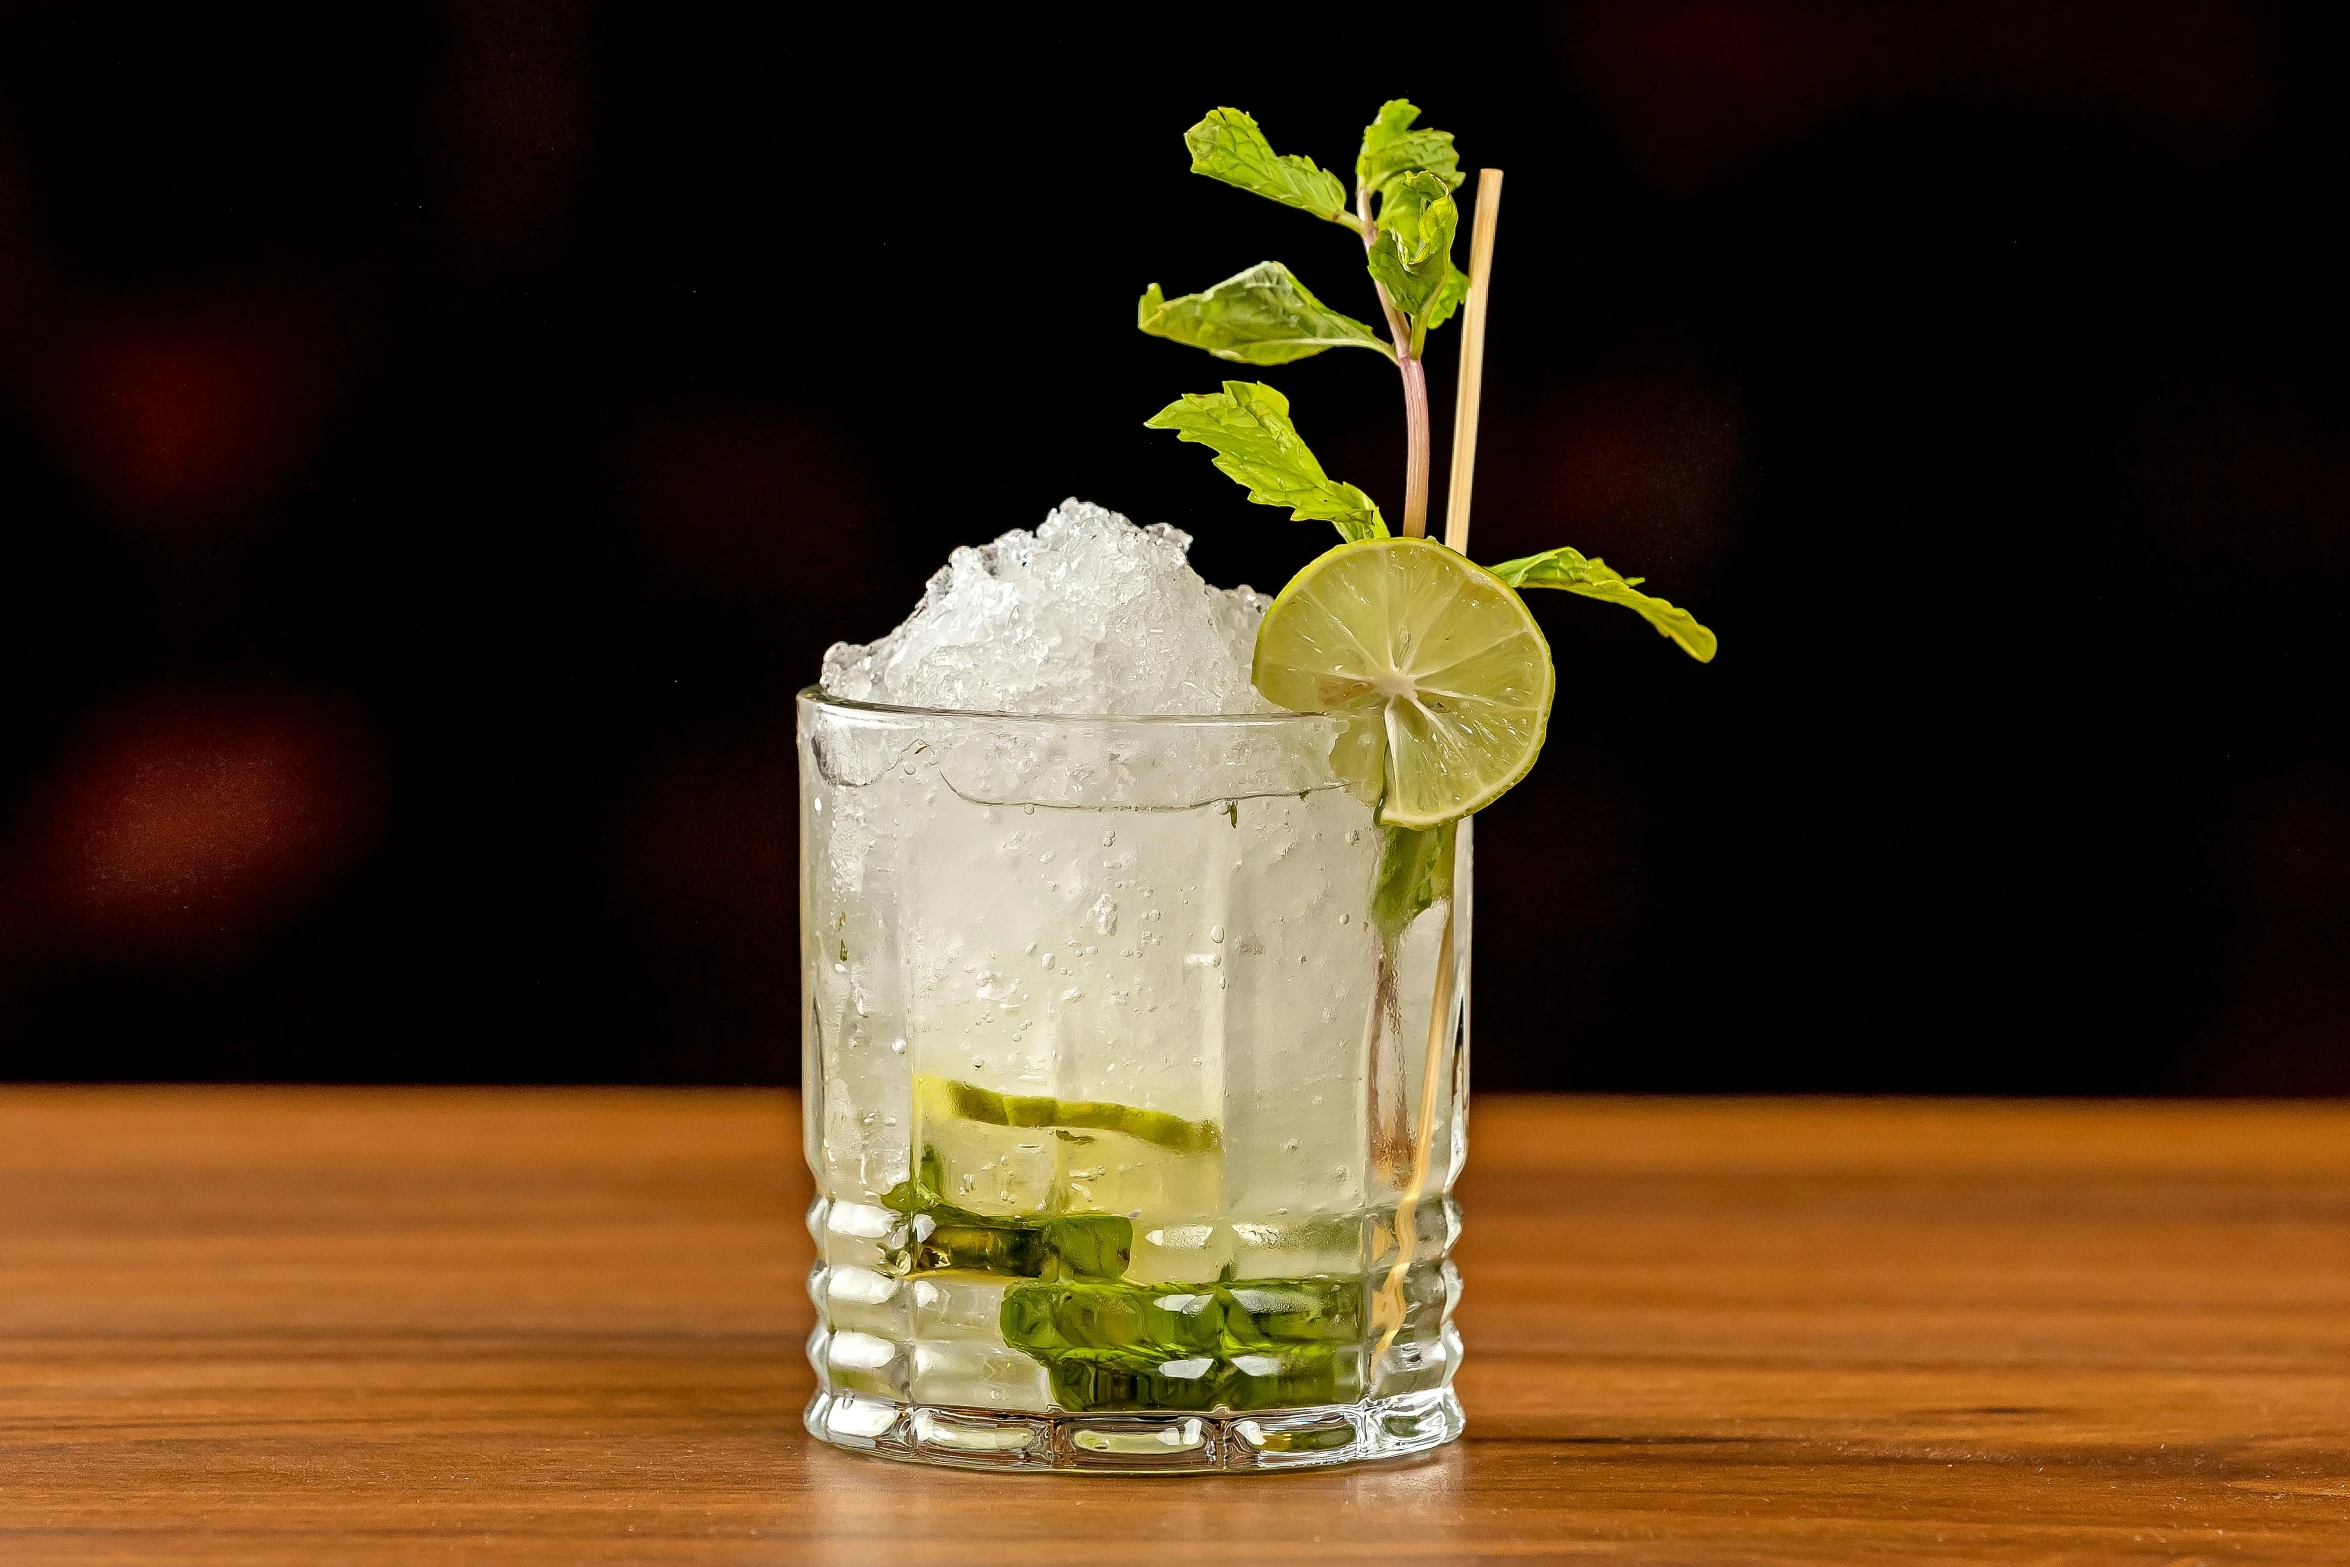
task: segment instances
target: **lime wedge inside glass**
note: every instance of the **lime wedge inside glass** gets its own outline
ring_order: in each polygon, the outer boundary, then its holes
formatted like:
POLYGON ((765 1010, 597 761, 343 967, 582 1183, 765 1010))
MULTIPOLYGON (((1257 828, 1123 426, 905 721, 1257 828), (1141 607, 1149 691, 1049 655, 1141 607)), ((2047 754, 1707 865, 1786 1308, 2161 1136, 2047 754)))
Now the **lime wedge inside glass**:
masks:
POLYGON ((1380 820, 1390 825, 1422 829, 1472 813, 1498 798, 1527 773, 1541 749, 1556 682, 1548 646, 1520 595, 1491 573, 1433 540, 1396 537, 1350 542, 1333 548, 1298 572, 1265 614, 1257 640, 1251 679, 1264 697, 1288 709, 1331 713, 1351 720, 1336 760, 1344 774, 1381 799, 1380 820))

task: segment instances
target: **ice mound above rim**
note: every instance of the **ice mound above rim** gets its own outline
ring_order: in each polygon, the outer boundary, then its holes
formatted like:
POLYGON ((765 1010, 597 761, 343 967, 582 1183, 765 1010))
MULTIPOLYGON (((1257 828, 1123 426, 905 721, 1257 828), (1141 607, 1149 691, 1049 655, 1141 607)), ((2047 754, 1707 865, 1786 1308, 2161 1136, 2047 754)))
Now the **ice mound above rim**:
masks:
POLYGON ((1276 711, 1253 690, 1248 675, 1258 623, 1270 599, 1246 587, 1214 589, 1187 563, 1190 535, 1163 523, 1140 527, 1118 513, 1072 498, 1055 508, 1033 532, 1017 528, 982 546, 957 548, 927 584, 921 604, 895 631, 868 645, 836 643, 824 657, 821 685, 831 696, 892 705, 1031 714, 1188 715, 1276 711))

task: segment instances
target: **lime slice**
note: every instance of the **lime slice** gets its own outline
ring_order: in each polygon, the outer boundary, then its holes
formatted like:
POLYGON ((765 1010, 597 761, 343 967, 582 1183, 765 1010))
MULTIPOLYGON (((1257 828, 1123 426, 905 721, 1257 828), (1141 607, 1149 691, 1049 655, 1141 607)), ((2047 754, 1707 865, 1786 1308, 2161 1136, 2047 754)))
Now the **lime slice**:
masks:
POLYGON ((1292 710, 1332 713, 1352 720, 1336 759, 1343 773, 1381 799, 1381 821, 1420 829, 1465 816, 1492 802, 1526 775, 1541 749, 1556 682, 1547 644, 1521 596, 1490 572, 1432 540, 1396 537, 1349 542, 1332 549, 1300 570, 1265 613, 1257 640, 1251 679, 1265 698, 1292 710))

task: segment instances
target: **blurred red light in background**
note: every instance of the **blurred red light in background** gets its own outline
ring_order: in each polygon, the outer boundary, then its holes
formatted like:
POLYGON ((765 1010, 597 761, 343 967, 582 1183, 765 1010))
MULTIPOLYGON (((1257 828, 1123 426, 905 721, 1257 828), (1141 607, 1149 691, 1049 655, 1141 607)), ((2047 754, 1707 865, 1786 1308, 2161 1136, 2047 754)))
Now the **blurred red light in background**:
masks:
POLYGON ((1687 0, 1677 4, 1597 4, 1580 7, 1567 35, 1587 83, 1604 103, 1652 181, 1687 190, 1750 163, 1845 111, 1921 99, 1994 99, 2084 116, 2191 159, 2231 150, 2266 118, 2273 104, 2268 62, 2276 26, 2263 7, 2193 0, 1971 0, 1962 4, 1883 5, 1849 0, 1687 0))
POLYGON ((67 932, 101 948, 164 951, 221 947, 298 904, 366 847, 373 834, 376 794, 364 737, 346 718, 298 701, 184 696, 151 700, 108 716, 67 756, 50 786, 48 808, 35 817, 32 860, 39 896, 67 932))
POLYGON ((314 359, 294 332, 270 323, 227 320, 130 320, 99 328, 68 343, 50 405, 83 478, 111 507, 138 520, 169 523, 237 510, 257 500, 301 450, 318 396, 314 359))

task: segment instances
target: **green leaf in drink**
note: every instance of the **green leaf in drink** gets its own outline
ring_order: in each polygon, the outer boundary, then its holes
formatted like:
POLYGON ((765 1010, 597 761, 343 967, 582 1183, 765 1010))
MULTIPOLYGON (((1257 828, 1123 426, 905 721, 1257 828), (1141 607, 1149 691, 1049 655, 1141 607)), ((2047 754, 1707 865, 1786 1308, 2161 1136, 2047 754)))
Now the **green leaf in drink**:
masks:
POLYGON ((1356 227, 1356 219, 1347 209, 1346 191, 1340 180, 1301 155, 1276 155, 1253 117, 1235 108, 1216 108, 1184 134, 1192 171, 1335 223, 1356 227))
POLYGON ((1254 1410, 1347 1402, 1362 1396, 1362 1291, 1356 1279, 1296 1278, 1189 1285, 1080 1281, 1027 1283, 1007 1290, 998 1321, 1004 1339, 1045 1365, 1057 1403, 1070 1410, 1220 1408, 1254 1410))
POLYGON ((1330 521, 1346 541, 1387 537, 1389 532, 1376 504, 1356 486, 1330 479, 1291 423, 1287 398, 1262 383, 1226 381, 1222 393, 1184 395, 1145 423, 1147 428, 1172 430, 1183 440, 1209 446, 1215 453, 1214 466, 1247 489, 1250 501, 1290 509, 1293 519, 1330 521))
POLYGON ((1150 286, 1138 304, 1138 325, 1143 332, 1202 349, 1222 359, 1258 365, 1286 364, 1337 347, 1367 348, 1393 358, 1393 350, 1373 327, 1325 306, 1281 263, 1267 260, 1202 292, 1167 300, 1155 283, 1150 286))
POLYGON ((1623 576, 1597 557, 1586 557, 1572 548, 1562 547, 1490 567, 1496 576, 1516 588, 1554 588, 1630 608, 1700 662, 1710 662, 1718 649, 1718 638, 1689 613, 1666 600, 1636 591, 1645 578, 1623 576))
POLYGON ((1448 822, 1432 828, 1383 827, 1382 854, 1374 886, 1372 914, 1383 934, 1393 940, 1419 915, 1451 895, 1456 823, 1448 822))

